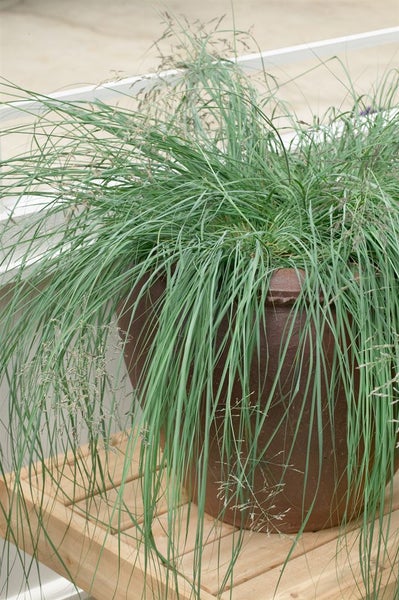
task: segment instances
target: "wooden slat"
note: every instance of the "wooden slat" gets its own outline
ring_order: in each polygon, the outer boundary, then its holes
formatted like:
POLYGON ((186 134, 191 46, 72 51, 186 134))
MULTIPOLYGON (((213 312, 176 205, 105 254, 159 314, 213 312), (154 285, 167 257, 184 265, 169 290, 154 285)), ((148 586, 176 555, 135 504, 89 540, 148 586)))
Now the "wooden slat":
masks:
MULTIPOLYGON (((143 514, 138 449, 133 452, 130 446, 131 437, 128 433, 116 436, 111 447, 100 451, 97 458, 106 470, 100 475, 94 490, 88 490, 85 474, 93 466, 90 447, 79 448, 78 456, 70 455, 23 471, 17 485, 12 474, 0 481, 0 535, 10 538, 10 531, 15 533, 14 543, 81 587, 99 600, 120 599, 141 600, 144 593, 153 600, 174 599, 193 600, 192 586, 193 574, 201 557, 201 583, 200 600, 246 600, 254 598, 280 600, 364 600, 365 592, 361 586, 357 524, 353 522, 341 538, 339 528, 304 534, 298 540, 288 563, 284 564, 295 537, 251 532, 244 532, 242 548, 234 567, 234 578, 218 593, 231 558, 238 532, 232 527, 206 516, 201 547, 197 538, 198 513, 196 507, 187 503, 185 496, 167 485, 162 470, 158 470, 160 484, 156 519, 151 529, 158 551, 167 557, 170 527, 178 542, 172 557, 181 574, 168 578, 168 570, 156 556, 146 571, 140 526, 143 514), (168 497, 176 499, 176 508, 171 511, 168 497), (177 581, 179 590, 174 590, 177 581)), ((397 600, 398 586, 397 582, 399 537, 399 473, 395 476, 392 502, 387 498, 385 520, 392 518, 386 563, 378 566, 381 579, 381 600, 397 600)), ((376 547, 371 559, 376 561, 376 547)))
MULTIPOLYGON (((257 577, 273 569, 281 569, 289 553, 291 561, 296 557, 303 555, 309 556, 313 550, 319 548, 323 553, 329 541, 335 546, 338 540, 343 534, 340 528, 332 528, 316 532, 311 532, 303 534, 292 551, 295 536, 273 534, 269 535, 253 532, 245 532, 243 536, 242 549, 236 561, 234 572, 234 585, 238 586, 242 583, 257 577)), ((218 591, 232 557, 233 549, 237 542, 237 537, 232 534, 225 537, 217 544, 204 547, 202 555, 202 581, 207 590, 216 595, 218 591)), ((399 509, 399 472, 394 479, 392 502, 387 496, 385 506, 386 512, 399 509)), ((194 553, 187 552, 183 558, 182 563, 183 572, 187 574, 192 571, 195 558, 194 553)), ((355 521, 346 528, 346 533, 358 529, 355 521)), ((225 590, 230 589, 230 584, 226 584, 225 590)))
MULTIPOLYGON (((98 600, 141 600, 145 598, 180 600, 192 600, 191 585, 180 576, 168 578, 168 574, 162 564, 147 564, 146 570, 143 553, 138 549, 125 544, 100 527, 88 521, 70 507, 65 506, 55 498, 42 493, 40 495, 40 512, 38 508, 38 493, 25 482, 20 483, 21 498, 19 503, 14 496, 14 504, 9 507, 7 490, 4 480, 0 480, 0 501, 10 520, 11 529, 16 533, 16 537, 11 540, 28 553, 34 555, 45 564, 63 576, 73 580, 75 584, 94 596, 98 600), (167 586, 172 579, 174 586, 167 586), (174 591, 177 582, 178 592, 174 591)), ((7 528, 4 520, 0 518, 0 535, 7 537, 7 528)), ((200 600, 215 600, 214 596, 209 595, 204 591, 200 600)))
MULTIPOLYGON (((90 521, 97 522, 103 526, 110 527, 113 532, 122 531, 130 527, 134 524, 141 523, 144 517, 144 510, 141 479, 136 478, 125 483, 122 488, 118 487, 112 488, 103 494, 96 494, 74 504, 74 508, 87 517, 90 521)), ((158 514, 166 511, 170 502, 170 498, 173 493, 176 500, 182 503, 187 501, 186 494, 182 492, 178 495, 168 488, 167 481, 164 473, 161 470, 156 495, 156 511, 158 514)))
MULTIPOLYGON (((176 541, 176 546, 173 550, 173 555, 177 558, 198 548, 197 532, 198 520, 198 508, 193 504, 186 503, 181 506, 175 508, 174 512, 161 512, 152 526, 152 532, 157 549, 164 556, 168 556, 168 546, 170 543, 169 537, 176 541), (173 531, 172 537, 170 534, 171 527, 173 531)), ((203 523, 202 542, 203 546, 208 545, 222 537, 229 535, 234 530, 233 526, 219 521, 210 516, 206 515, 203 523)), ((127 544, 136 545, 139 538, 136 527, 132 527, 122 532, 122 538, 127 544)))
POLYGON ((129 481, 140 476, 139 463, 140 448, 138 446, 132 447, 132 437, 127 433, 118 433, 113 436, 107 446, 102 448, 100 444, 94 456, 88 445, 79 447, 76 453, 70 452, 66 454, 51 458, 44 462, 39 462, 21 470, 20 478, 29 481, 31 486, 44 491, 50 496, 55 496, 66 505, 78 502, 90 495, 110 489, 121 484, 122 479, 129 481), (88 489, 88 480, 93 488, 88 489))
MULTIPOLYGON (((263 533, 245 532, 243 536, 242 547, 236 562, 234 572, 234 584, 237 585, 275 567, 281 567, 293 546, 296 536, 286 536, 275 534, 268 535, 263 533)), ((235 547, 237 543, 237 534, 232 534, 221 539, 219 543, 204 547, 202 555, 202 582, 210 592, 216 594, 224 578, 235 547)), ((335 528, 321 532, 304 534, 293 550, 292 557, 300 555, 310 549, 318 547, 331 540, 336 539, 338 532, 335 528)), ((187 553, 182 559, 182 568, 184 573, 191 572, 195 558, 193 553, 187 553)), ((226 589, 231 588, 228 583, 226 589)))
MULTIPOLYGON (((261 598, 266 589, 274 600, 364 600, 366 592, 363 588, 360 573, 359 544, 359 530, 355 529, 347 534, 339 540, 335 539, 288 562, 283 573, 280 566, 249 580, 242 584, 234 587, 232 598, 236 600, 248 600, 248 598, 261 598)), ((392 518, 390 539, 386 541, 387 557, 385 563, 378 566, 381 574, 386 570, 391 587, 394 586, 398 571, 399 525, 399 511, 395 511, 392 515, 384 517, 384 526, 387 519, 392 518), (393 573, 390 571, 393 564, 393 573)), ((374 548, 371 554, 371 564, 376 561, 378 549, 374 548)), ((230 600, 229 591, 221 596, 221 600, 230 600)), ((381 599, 385 599, 381 590, 381 599)))
MULTIPOLYGON (((178 546, 175 551, 178 556, 193 551, 198 545, 197 537, 198 515, 198 508, 193 504, 185 504, 181 509, 176 520, 172 539, 176 539, 178 546), (178 527, 181 531, 175 531, 178 527)), ((204 546, 209 545, 213 542, 229 534, 234 530, 234 526, 215 520, 212 516, 205 515, 202 534, 202 542, 204 546)), ((158 519, 153 528, 153 533, 155 541, 160 552, 166 554, 170 536, 169 531, 168 514, 164 513, 158 519)))

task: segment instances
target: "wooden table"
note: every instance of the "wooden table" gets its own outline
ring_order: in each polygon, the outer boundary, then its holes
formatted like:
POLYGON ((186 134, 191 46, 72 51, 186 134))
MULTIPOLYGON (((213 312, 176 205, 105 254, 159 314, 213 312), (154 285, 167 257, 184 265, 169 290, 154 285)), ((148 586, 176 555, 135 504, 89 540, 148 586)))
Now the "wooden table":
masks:
MULTIPOLYGON (((175 577, 162 561, 155 560, 146 565, 140 532, 143 509, 139 492, 141 483, 138 454, 130 450, 129 437, 123 433, 113 437, 110 445, 99 453, 95 465, 88 447, 81 447, 76 455, 70 454, 49 462, 45 467, 34 465, 20 474, 20 482, 16 488, 14 473, 0 480, 0 534, 88 592, 97 600, 166 600, 216 600, 356 600, 367 598, 360 576, 359 553, 359 530, 356 524, 342 537, 338 528, 303 534, 292 549, 294 536, 248 532, 243 534, 241 550, 234 567, 233 577, 221 588, 238 534, 232 526, 207 518, 204 525, 203 543, 199 549, 196 540, 196 506, 184 502, 178 509, 175 526, 182 526, 180 547, 176 549, 175 561, 179 568, 179 575, 175 577), (195 595, 192 589, 193 568, 201 555, 201 590, 195 595), (104 472, 90 490, 87 483, 95 469, 99 472, 99 465, 104 472), (11 523, 12 537, 7 528, 7 517, 11 523), (131 460, 125 461, 125 455, 131 452, 131 460), (293 551, 285 565, 289 551, 293 551)), ((381 584, 380 600, 395 600, 399 599, 398 574, 399 520, 399 474, 396 475, 392 510, 383 519, 391 519, 390 536, 386 541, 387 553, 385 562, 379 565, 381 584)), ((166 509, 167 484, 159 493, 157 522, 153 526, 154 540, 159 551, 166 552, 171 515, 166 509)), ((378 549, 374 548, 371 559, 375 560, 378 549)))

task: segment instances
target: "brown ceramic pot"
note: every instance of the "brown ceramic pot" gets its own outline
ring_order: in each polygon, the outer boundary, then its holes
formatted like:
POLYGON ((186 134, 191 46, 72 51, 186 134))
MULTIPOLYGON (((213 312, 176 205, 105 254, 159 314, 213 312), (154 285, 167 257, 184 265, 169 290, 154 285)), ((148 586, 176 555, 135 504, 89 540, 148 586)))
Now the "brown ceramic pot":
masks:
MULTIPOLYGON (((358 493, 348 500, 347 471, 347 399, 339 379, 334 391, 335 399, 332 411, 326 400, 315 412, 307 384, 309 374, 310 354, 313 350, 311 339, 306 339, 301 355, 302 365, 298 376, 298 346, 306 316, 303 312, 293 317, 293 306, 301 288, 301 274, 292 269, 280 269, 272 276, 265 308, 266 330, 260 332, 260 358, 254 357, 251 363, 251 384, 254 390, 259 390, 259 373, 263 376, 263 393, 257 406, 259 415, 272 394, 262 433, 257 442, 257 452, 262 458, 249 461, 257 466, 249 473, 250 485, 234 491, 231 485, 237 465, 237 456, 222 459, 217 433, 224 418, 227 398, 219 403, 213 426, 214 440, 211 444, 205 510, 217 518, 223 509, 222 517, 224 521, 260 531, 292 533, 300 530, 313 531, 341 524, 344 515, 354 517, 358 515, 362 508, 358 493), (273 391, 279 364, 280 348, 287 336, 287 327, 292 330, 278 384, 273 391)), ((152 308, 166 288, 161 278, 153 284, 148 292, 141 300, 134 320, 126 309, 120 316, 119 326, 124 338, 128 332, 125 359, 133 386, 138 386, 146 357, 145 336, 147 345, 153 337, 147 333, 156 329, 156 316, 152 308)), ((327 396, 326 388, 329 384, 328 370, 332 368, 335 341, 331 331, 326 326, 323 341, 324 363, 327 367, 321 382, 322 390, 321 398, 327 396)), ((231 425, 239 441, 242 437, 239 403, 232 412, 231 425)), ((196 469, 194 464, 186 485, 194 502, 196 497, 196 469)), ((214 371, 214 388, 218 386, 224 366, 223 356, 214 371)), ((248 455, 247 445, 243 439, 239 444, 240 461, 245 461, 248 455)), ((242 398, 242 392, 238 379, 233 385, 232 398, 242 398)), ((136 301, 141 288, 139 283, 130 300, 136 301)), ((203 435, 199 426, 198 447, 202 445, 203 435)), ((221 323, 220 336, 226 332, 227 323, 221 323)), ((352 366, 355 380, 354 395, 357 389, 356 369, 352 366)))

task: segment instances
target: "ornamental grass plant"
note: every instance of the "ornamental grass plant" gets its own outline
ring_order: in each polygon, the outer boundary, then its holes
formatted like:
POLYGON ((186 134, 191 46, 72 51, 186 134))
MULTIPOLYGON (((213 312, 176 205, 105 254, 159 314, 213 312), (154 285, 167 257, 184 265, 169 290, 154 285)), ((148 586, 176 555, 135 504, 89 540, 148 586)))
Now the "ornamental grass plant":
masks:
MULTIPOLYGON (((277 375, 264 410, 258 407, 264 373, 256 390, 249 383, 251 360, 260 353, 259 332, 267 330, 264 307, 273 273, 285 267, 302 274, 304 283, 291 311, 306 315, 293 369, 299 378, 304 366, 301 360, 306 339, 313 339, 307 383, 311 420, 322 453, 324 431, 319 426, 324 401, 334 415, 336 381, 341 380, 347 399, 348 481, 363 505, 359 553, 367 598, 378 600, 388 525, 377 529, 372 523, 386 508, 386 485, 391 486, 397 458, 399 351, 399 137, 398 72, 388 73, 374 99, 354 96, 350 110, 332 109, 306 126, 279 99, 272 78, 263 72, 263 87, 235 63, 214 52, 213 41, 218 32, 178 32, 178 44, 183 47, 179 79, 171 85, 162 81, 133 107, 95 102, 63 102, 6 85, 10 100, 34 95, 44 109, 32 125, 12 126, 1 135, 31 135, 30 150, 1 162, 1 198, 13 208, 1 232, 2 269, 0 371, 8 392, 1 398, 9 417, 1 425, 0 475, 38 463, 45 465, 49 456, 66 455, 88 441, 95 466, 99 450, 117 430, 127 431, 132 448, 140 446, 144 521, 137 524, 148 565, 158 560, 169 567, 170 578, 180 570, 176 549, 185 527, 170 535, 166 554, 157 548, 151 530, 161 486, 159 460, 169 483, 166 494, 171 526, 179 520, 178 504, 194 459, 196 466, 198 521, 193 597, 199 597, 206 483, 211 429, 222 395, 226 406, 218 430, 221 462, 235 467, 220 484, 220 500, 243 511, 251 511, 251 479, 265 451, 256 444, 279 385, 277 375), (126 314, 128 297, 142 284, 130 309, 133 321, 142 299, 161 278, 164 286, 141 342, 147 353, 140 356, 141 368, 137 387, 129 395, 128 410, 116 394, 126 374, 123 363, 125 339, 116 337, 117 315, 126 314), (332 377, 327 381, 322 339, 327 327, 336 341, 332 377), (212 385, 212 376, 222 356, 224 363, 220 383, 212 385), (15 218, 28 206, 37 208, 22 224, 15 218), (239 413, 241 435, 237 439, 230 422, 239 413), (371 544, 380 546, 376 564, 369 560, 371 544), (227 393, 238 380, 242 393, 238 399, 227 393), (111 344, 116 355, 111 374, 107 353, 111 344), (199 446, 198 427, 202 419, 206 430, 199 446), (246 460, 242 460, 242 439, 250 449, 246 460), (221 320, 228 320, 228 333, 220 335, 221 320)), ((277 532, 286 514, 276 514, 267 507, 256 527, 266 535, 277 532)), ((234 578, 234 563, 240 550, 240 530, 221 587, 234 578)), ((99 485, 96 468, 86 475, 88 488, 99 485)), ((283 490, 283 481, 270 487, 271 500, 283 490)), ((293 384, 289 400, 302 403, 293 384)), ((311 513, 305 510, 300 535, 311 513)), ((343 517, 343 536, 351 514, 343 517)), ((2 557, 2 570, 7 570, 7 556, 2 557)), ((298 423, 292 423, 294 444, 298 423)), ((398 580, 397 564, 390 575, 398 580)), ((281 361, 287 349, 282 343, 281 361)))

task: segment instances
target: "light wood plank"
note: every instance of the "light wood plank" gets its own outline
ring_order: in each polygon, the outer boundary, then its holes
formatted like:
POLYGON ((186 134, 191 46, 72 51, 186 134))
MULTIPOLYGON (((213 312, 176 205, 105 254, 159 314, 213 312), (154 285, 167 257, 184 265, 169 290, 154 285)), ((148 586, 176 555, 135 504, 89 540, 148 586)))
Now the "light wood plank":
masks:
MULTIPOLYGON (((243 535, 242 545, 235 564, 234 573, 234 585, 238 585, 266 571, 282 565, 291 551, 293 557, 303 554, 311 548, 321 546, 330 540, 337 539, 337 529, 330 529, 322 532, 304 534, 294 547, 295 536, 286 536, 275 534, 267 534, 247 531, 243 535)), ((213 545, 205 546, 202 553, 202 580, 207 589, 212 593, 216 594, 225 576, 233 555, 234 550, 238 542, 237 532, 225 537, 213 545)), ((182 560, 182 571, 187 574, 192 571, 195 558, 194 553, 186 553, 182 560)), ((228 583, 224 589, 228 589, 232 586, 228 583)))
MULTIPOLYGON (((361 600, 366 596, 360 576, 359 539, 359 530, 355 529, 347 534, 339 541, 335 539, 315 549, 289 561, 283 573, 280 566, 249 580, 233 589, 232 600, 248 600, 248 598, 261 598, 266 590, 274 600, 361 600)), ((398 569, 399 525, 399 511, 395 511, 391 516, 384 517, 384 524, 391 517, 391 533, 389 538, 386 542, 387 556, 385 561, 379 565, 383 585, 392 591, 397 583, 393 578, 397 577, 398 569)), ((371 561, 375 563, 378 549, 374 548, 371 554, 371 561)), ((221 600, 230 600, 229 591, 221 596, 221 600)), ((385 597, 381 593, 381 599, 385 597)))
MULTIPOLYGON (((89 447, 81 447, 76 455, 69 455, 23 470, 18 487, 12 474, 0 481, 0 535, 8 537, 7 518, 15 532, 14 543, 29 553, 35 553, 40 560, 90 593, 98 600, 118 599, 141 600, 145 589, 148 599, 163 600, 169 583, 166 567, 157 558, 149 571, 145 571, 140 523, 143 518, 142 483, 139 466, 139 447, 133 451, 130 442, 132 434, 128 432, 117 435, 110 447, 100 450, 98 459, 102 467, 107 466, 92 489, 88 489, 87 480, 92 478, 93 465, 89 447)), ((196 534, 198 515, 196 507, 187 503, 184 495, 168 485, 162 471, 158 471, 160 484, 157 506, 157 518, 151 529, 159 551, 167 556, 171 526, 178 541, 173 557, 182 574, 177 577, 179 588, 178 596, 172 589, 167 599, 192 600, 191 582, 196 560, 201 555, 201 600, 231 600, 247 600, 251 598, 282 600, 363 600, 364 590, 360 587, 358 539, 359 533, 355 522, 346 530, 345 545, 339 546, 339 528, 301 535, 279 582, 282 569, 295 537, 249 532, 243 533, 243 545, 234 568, 234 578, 219 595, 218 590, 231 560, 234 544, 238 534, 231 526, 217 522, 211 517, 205 517, 202 550, 198 548, 196 534), (171 498, 179 505, 173 513, 167 512, 171 498)), ((381 580, 381 600, 397 600, 398 584, 391 573, 398 574, 399 520, 399 473, 395 476, 392 503, 387 499, 385 509, 392 514, 391 532, 386 563, 378 566, 381 580)), ((376 559, 377 548, 372 559, 376 559)))
MULTIPOLYGON (((339 538, 341 531, 338 527, 315 532, 309 532, 302 535, 297 542, 295 536, 249 532, 245 532, 243 536, 242 548, 237 558, 234 570, 234 585, 237 586, 246 581, 256 577, 263 573, 282 566, 290 553, 290 559, 309 553, 316 548, 320 548, 324 545, 339 538), (295 548, 292 546, 296 540, 295 548)), ((202 555, 202 582, 210 592, 216 594, 224 578, 233 554, 233 550, 237 543, 237 536, 233 534, 225 537, 215 544, 204 547, 202 555)), ((399 472, 394 479, 392 503, 387 496, 385 506, 385 511, 399 509, 399 472)), ((182 560, 182 568, 184 573, 188 574, 192 572, 195 558, 194 553, 187 552, 182 560)), ((346 533, 357 528, 359 523, 354 522, 346 527, 346 533)), ((229 582, 224 589, 229 590, 231 586, 229 582)))
POLYGON ((66 505, 78 502, 97 493, 101 493, 119 486, 123 480, 128 481, 140 477, 140 466, 139 462, 140 452, 139 444, 132 445, 133 436, 127 432, 115 434, 105 448, 100 447, 94 458, 88 445, 80 447, 75 454, 71 452, 63 456, 54 457, 42 463, 38 463, 22 470, 21 478, 29 481, 31 485, 46 492, 49 496, 56 496, 66 505))
MULTIPOLYGON (((168 600, 192 600, 191 585, 180 576, 169 578, 163 564, 147 564, 146 570, 143 553, 117 539, 108 532, 87 520, 71 508, 65 506, 55 498, 47 495, 30 487, 28 482, 21 482, 20 487, 21 497, 10 500, 5 480, 0 480, 0 502, 16 536, 12 541, 25 551, 36 556, 39 560, 89 593, 98 600, 140 600, 144 598, 162 600, 167 596, 168 600), (168 582, 177 583, 178 593, 168 582), (37 507, 40 495, 40 508, 37 507)), ((5 538, 8 533, 5 520, 0 517, 0 534, 5 538)), ((216 600, 204 591, 201 595, 201 600, 216 600)))
MULTIPOLYGON (((142 522, 144 518, 144 503, 142 491, 142 480, 137 478, 127 482, 121 487, 111 488, 103 494, 96 494, 74 504, 74 508, 88 519, 110 529, 113 533, 124 530, 142 522)), ((166 511, 171 502, 182 503, 187 501, 186 494, 182 490, 179 495, 168 483, 164 472, 159 470, 158 488, 156 492, 156 513, 160 514, 166 511)))
MULTIPOLYGON (((176 558, 185 553, 189 553, 198 547, 197 533, 198 517, 198 508, 193 504, 186 503, 172 511, 160 513, 152 526, 152 531, 158 551, 166 557, 171 550, 168 547, 170 543, 170 538, 176 540, 176 545, 172 553, 176 558), (173 530, 172 536, 169 532, 173 530)), ((202 541, 204 546, 210 544, 220 538, 230 534, 234 530, 233 526, 219 521, 206 514, 203 523, 202 541)), ((132 527, 122 533, 124 541, 131 545, 136 545, 139 539, 136 527, 132 527)))

